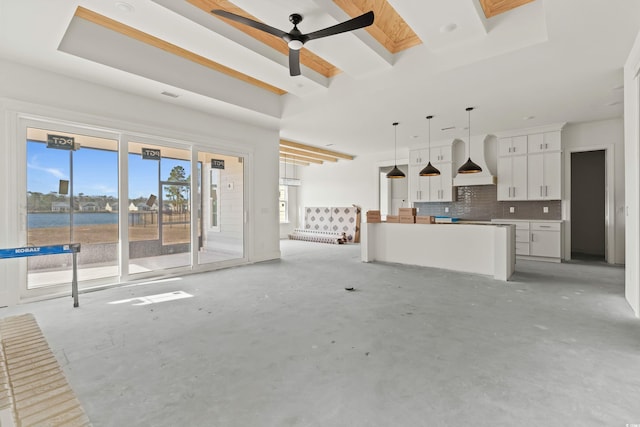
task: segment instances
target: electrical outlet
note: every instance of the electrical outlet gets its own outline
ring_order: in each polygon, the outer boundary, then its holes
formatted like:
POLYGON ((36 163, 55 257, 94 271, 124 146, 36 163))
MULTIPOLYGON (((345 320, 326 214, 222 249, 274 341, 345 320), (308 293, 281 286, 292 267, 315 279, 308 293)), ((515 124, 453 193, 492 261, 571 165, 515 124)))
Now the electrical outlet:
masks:
POLYGON ((448 213, 449 211, 449 207, 445 207, 444 209, 445 213, 448 213))
POLYGON ((515 213, 515 206, 514 208, 513 206, 509 208, 509 212, 511 213, 515 213))
POLYGON ((543 213, 549 213, 549 208, 545 206, 544 208, 543 206, 543 213))

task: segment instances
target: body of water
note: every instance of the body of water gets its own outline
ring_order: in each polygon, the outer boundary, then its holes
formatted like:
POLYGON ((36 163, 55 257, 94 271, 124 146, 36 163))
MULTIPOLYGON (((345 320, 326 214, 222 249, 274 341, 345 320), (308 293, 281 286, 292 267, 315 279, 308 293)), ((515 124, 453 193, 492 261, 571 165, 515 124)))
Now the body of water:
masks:
MULTIPOLYGON (((68 227, 70 223, 70 213, 28 213, 28 229, 38 228, 61 227, 68 227)), ((117 212, 112 213, 104 212, 87 212, 83 213, 73 213, 73 221, 74 225, 118 224, 118 216, 117 212)))

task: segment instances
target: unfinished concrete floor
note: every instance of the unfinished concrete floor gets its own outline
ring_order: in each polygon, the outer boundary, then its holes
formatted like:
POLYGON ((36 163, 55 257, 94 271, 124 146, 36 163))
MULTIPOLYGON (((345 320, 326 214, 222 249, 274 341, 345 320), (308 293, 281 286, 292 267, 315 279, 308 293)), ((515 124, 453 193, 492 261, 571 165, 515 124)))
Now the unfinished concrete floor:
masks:
POLYGON ((33 312, 94 426, 430 426, 621 426, 640 422, 640 323, 624 300, 624 268, 603 265, 559 264, 519 261, 512 282, 500 282, 489 278, 426 268, 360 263, 359 245, 329 245, 292 241, 282 241, 282 260, 153 283, 81 294, 79 308, 73 310, 71 297, 0 309, 1 317, 33 312), (134 306, 150 299, 115 304, 111 302, 181 291, 194 297, 134 306), (355 286, 355 292, 345 292, 344 286, 355 286))

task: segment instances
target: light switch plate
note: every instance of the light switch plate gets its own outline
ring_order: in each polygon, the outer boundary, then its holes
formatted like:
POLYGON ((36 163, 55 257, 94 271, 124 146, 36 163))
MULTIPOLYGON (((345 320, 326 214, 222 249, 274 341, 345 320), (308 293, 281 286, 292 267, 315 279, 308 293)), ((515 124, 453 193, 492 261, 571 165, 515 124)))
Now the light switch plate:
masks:
POLYGON ((515 213, 515 207, 510 207, 509 210, 510 213, 515 213))
POLYGON ((543 213, 549 213, 549 208, 545 206, 544 208, 543 206, 543 213))
POLYGON ((449 211, 449 207, 445 207, 444 209, 445 213, 448 213, 449 211))

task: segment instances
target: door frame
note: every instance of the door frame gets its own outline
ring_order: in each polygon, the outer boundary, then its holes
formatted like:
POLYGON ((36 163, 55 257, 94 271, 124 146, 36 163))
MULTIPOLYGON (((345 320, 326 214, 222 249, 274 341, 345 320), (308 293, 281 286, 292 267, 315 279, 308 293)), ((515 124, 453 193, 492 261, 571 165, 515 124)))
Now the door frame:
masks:
POLYGON ((564 260, 571 260, 571 158, 573 153, 593 151, 605 151, 605 157, 605 261, 610 264, 615 263, 615 197, 615 176, 614 172, 615 146, 612 144, 600 144, 598 145, 571 147, 566 150, 564 180, 564 211, 564 260))

